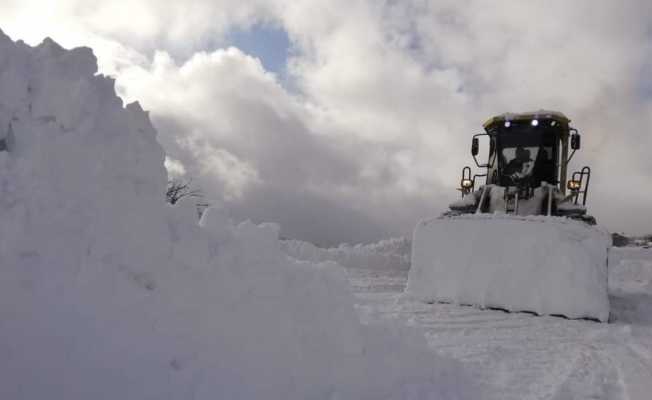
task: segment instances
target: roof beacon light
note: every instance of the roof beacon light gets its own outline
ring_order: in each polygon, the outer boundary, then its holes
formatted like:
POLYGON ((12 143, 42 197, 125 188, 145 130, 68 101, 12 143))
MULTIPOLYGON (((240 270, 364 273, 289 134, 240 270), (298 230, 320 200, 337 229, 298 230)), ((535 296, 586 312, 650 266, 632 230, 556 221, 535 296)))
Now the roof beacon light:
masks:
POLYGON ((531 122, 531 125, 534 126, 538 126, 538 122, 539 123, 537 119, 533 119, 531 122))

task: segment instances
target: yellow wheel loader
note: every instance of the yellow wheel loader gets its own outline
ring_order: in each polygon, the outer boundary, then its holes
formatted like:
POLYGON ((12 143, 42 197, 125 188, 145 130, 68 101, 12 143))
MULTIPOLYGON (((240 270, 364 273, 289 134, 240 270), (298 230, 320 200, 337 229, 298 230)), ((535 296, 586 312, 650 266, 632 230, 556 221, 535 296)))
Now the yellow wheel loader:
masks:
POLYGON ((420 222, 416 227, 413 238, 412 264, 406 289, 408 294, 433 302, 446 302, 513 311, 524 311, 542 315, 551 315, 607 321, 609 316, 609 301, 607 289, 607 258, 611 240, 609 233, 596 225, 595 219, 587 213, 586 204, 591 173, 590 167, 585 167, 568 175, 568 164, 581 144, 579 132, 570 126, 570 120, 560 112, 541 110, 516 114, 506 113, 489 119, 484 125, 485 132, 472 137, 471 154, 481 171, 473 176, 469 166, 463 168, 459 188, 462 198, 450 204, 450 209, 438 217, 420 222), (481 138, 486 146, 487 159, 479 160, 481 138))

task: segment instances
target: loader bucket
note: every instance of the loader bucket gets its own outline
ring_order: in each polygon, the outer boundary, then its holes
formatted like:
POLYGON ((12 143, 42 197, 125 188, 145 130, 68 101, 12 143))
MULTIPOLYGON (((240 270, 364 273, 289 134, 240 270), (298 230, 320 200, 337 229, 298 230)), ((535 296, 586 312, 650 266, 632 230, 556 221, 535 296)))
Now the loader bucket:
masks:
POLYGON ((446 302, 517 311, 533 312, 539 315, 560 315, 570 318, 587 318, 607 322, 609 315, 609 301, 607 287, 607 258, 611 240, 610 234, 600 228, 562 217, 500 215, 495 214, 474 214, 457 216, 445 216, 421 222, 416 227, 413 238, 412 262, 406 293, 427 301, 446 302))

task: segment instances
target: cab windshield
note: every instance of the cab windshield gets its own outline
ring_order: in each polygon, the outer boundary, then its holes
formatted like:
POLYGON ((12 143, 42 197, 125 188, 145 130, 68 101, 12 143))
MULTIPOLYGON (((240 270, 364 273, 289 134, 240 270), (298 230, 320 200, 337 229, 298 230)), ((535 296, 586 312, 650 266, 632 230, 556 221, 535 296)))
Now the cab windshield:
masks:
POLYGON ((524 132, 523 130, 513 130, 498 137, 498 163, 501 185, 508 186, 518 186, 525 184, 535 187, 539 186, 542 181, 546 181, 550 183, 556 183, 557 177, 555 163, 555 134, 541 128, 537 131, 529 130, 524 132))

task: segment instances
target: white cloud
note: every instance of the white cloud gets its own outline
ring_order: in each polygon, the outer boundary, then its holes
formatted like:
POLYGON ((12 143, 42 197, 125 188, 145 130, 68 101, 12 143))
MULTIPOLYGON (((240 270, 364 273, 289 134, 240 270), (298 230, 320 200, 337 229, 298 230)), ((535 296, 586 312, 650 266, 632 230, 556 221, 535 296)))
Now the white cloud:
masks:
POLYGON ((652 195, 651 188, 633 185, 633 176, 649 176, 649 150, 652 140, 649 130, 650 97, 641 97, 639 88, 645 80, 640 71, 652 58, 650 18, 652 7, 648 2, 609 3, 593 2, 502 2, 488 6, 485 1, 413 2, 357 3, 353 10, 344 17, 325 15, 326 22, 313 29, 306 20, 307 13, 290 14, 288 28, 307 45, 309 57, 299 56, 293 64, 303 91, 310 100, 331 111, 347 131, 365 133, 371 137, 409 143, 411 155, 401 174, 401 179, 436 175, 449 186, 454 185, 460 167, 470 160, 467 153, 470 134, 478 131, 484 119, 496 113, 544 108, 559 109, 569 115, 584 134, 584 151, 576 157, 576 163, 590 162, 594 171, 592 209, 600 221, 613 229, 636 231, 650 230, 651 218, 639 218, 650 213, 644 205, 652 195), (616 199, 635 212, 628 214, 613 206, 616 199))
POLYGON ((171 158, 167 156, 165 158, 164 165, 168 173, 168 176, 173 179, 178 178, 182 178, 186 173, 185 167, 183 165, 180 161, 171 158))

